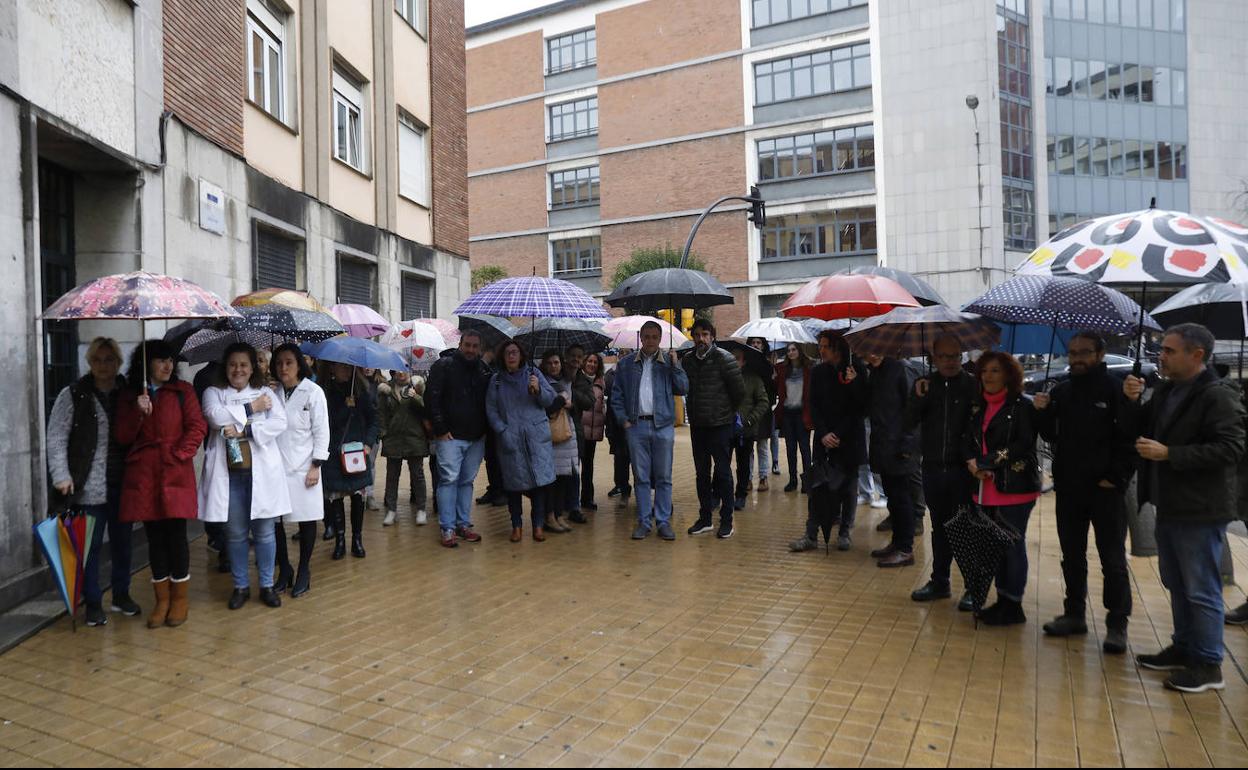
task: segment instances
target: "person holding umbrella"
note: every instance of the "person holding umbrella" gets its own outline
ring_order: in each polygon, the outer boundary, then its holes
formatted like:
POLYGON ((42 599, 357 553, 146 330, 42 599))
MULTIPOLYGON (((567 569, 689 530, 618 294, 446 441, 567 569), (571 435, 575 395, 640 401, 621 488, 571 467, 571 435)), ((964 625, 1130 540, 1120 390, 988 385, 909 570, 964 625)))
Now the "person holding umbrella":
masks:
MULTIPOLYGON (((751 473, 751 462, 753 458, 755 443, 769 439, 770 430, 765 435, 761 428, 770 426, 770 421, 767 417, 771 411, 771 404, 763 377, 747 366, 747 349, 737 349, 732 352, 742 373, 745 390, 745 396, 738 414, 741 424, 741 434, 735 445, 736 473, 735 510, 745 509, 751 473)), ((759 363, 766 364, 765 360, 759 363)))
POLYGON ((362 541, 365 505, 364 490, 373 484, 374 460, 371 449, 376 445, 379 432, 376 405, 359 369, 349 364, 321 360, 318 381, 325 393, 330 428, 329 451, 330 461, 322 467, 322 483, 327 506, 327 517, 332 523, 335 541, 332 557, 336 561, 345 558, 346 502, 349 497, 352 538, 351 553, 355 558, 365 558, 366 554, 362 541), (348 465, 343 451, 363 451, 365 458, 364 466, 348 465))
POLYGON ((192 386, 176 378, 176 352, 164 340, 147 340, 133 350, 127 375, 128 386, 119 394, 113 436, 126 453, 121 496, 121 519, 123 523, 143 522, 147 537, 155 603, 147 627, 178 626, 188 619, 188 589, 190 562, 186 520, 197 518, 198 498, 193 460, 208 429, 192 386))
POLYGON ((775 421, 780 427, 785 443, 789 472, 789 482, 784 489, 785 493, 797 490, 800 484, 802 493, 806 492, 805 477, 810 470, 811 452, 810 374, 812 363, 799 344, 791 341, 786 348, 784 361, 775 367, 775 390, 779 399, 775 411, 775 421), (799 477, 797 462, 799 451, 801 459, 801 472, 799 477))
POLYGON ((582 369, 584 376, 590 382, 594 398, 593 407, 584 411, 580 425, 584 444, 582 452, 581 487, 580 492, 582 509, 596 511, 594 476, 594 464, 598 446, 604 438, 606 423, 606 387, 603 372, 604 367, 602 355, 593 352, 585 357, 582 369))
POLYGON ((872 551, 871 557, 879 559, 878 566, 882 568, 904 567, 914 564, 913 546, 917 516, 912 486, 912 476, 918 465, 918 444, 914 429, 905 422, 905 408, 912 388, 909 370, 900 360, 875 354, 868 354, 864 358, 871 370, 868 386, 870 391, 869 414, 870 419, 869 460, 871 470, 880 475, 888 505, 892 536, 889 546, 872 551))
POLYGON ((491 379, 486 398, 486 410, 492 429, 498 438, 502 478, 508 489, 508 503, 512 527, 510 542, 521 542, 523 531, 523 498, 528 495, 530 502, 533 540, 540 542, 545 541, 546 505, 556 478, 551 429, 547 411, 556 400, 556 394, 544 374, 530 364, 522 346, 512 340, 504 340, 496 358, 500 370, 491 379))
POLYGON ((1067 347, 1070 377, 1048 393, 1037 394, 1034 399, 1039 433, 1053 447, 1053 474, 1057 503, 1057 525, 1066 591, 1063 615, 1043 626, 1045 634, 1058 637, 1086 634, 1087 556, 1087 532, 1091 523, 1104 579, 1103 598, 1108 614, 1103 650, 1114 655, 1126 652, 1127 626, 1132 607, 1132 591, 1126 558, 1127 511, 1124 493, 1134 472, 1133 423, 1118 379, 1109 374, 1104 363, 1105 341, 1099 334, 1084 331, 1073 335, 1067 347))
MULTIPOLYGON (((764 378, 769 407, 766 415, 757 427, 758 439, 755 444, 758 469, 758 479, 757 490, 761 492, 769 490, 768 476, 772 468, 773 447, 778 451, 778 435, 773 413, 777 402, 777 395, 774 377, 764 378)), ((772 358, 768 341, 761 337, 749 337, 746 343, 760 352, 770 362, 772 358)))
POLYGON ((1157 654, 1135 656, 1138 664, 1147 669, 1172 672, 1165 687, 1194 694, 1224 687, 1222 675, 1224 606, 1219 565, 1227 523, 1233 519, 1236 467, 1245 450, 1244 409, 1234 384, 1218 378, 1208 363, 1214 348, 1214 336, 1203 326, 1187 323, 1169 328, 1163 338, 1160 364, 1165 380, 1146 404, 1139 404, 1145 385, 1143 378, 1128 377, 1122 386, 1143 434, 1134 446, 1142 461, 1139 486, 1141 502, 1154 502, 1157 512, 1158 567, 1163 585, 1169 590, 1174 628, 1172 643, 1157 654))
POLYGON ((577 459, 570 484, 565 490, 567 496, 561 509, 568 511, 568 520, 580 524, 588 523, 581 509, 581 461, 584 456, 586 440, 581 427, 585 410, 592 410, 594 406, 594 393, 592 381, 582 370, 585 357, 585 347, 575 343, 567 346, 561 361, 561 378, 567 386, 571 396, 569 413, 576 428, 574 437, 577 450, 577 459))
POLYGON ((625 432, 632 461, 639 522, 632 535, 633 540, 644 540, 650 533, 651 515, 657 522, 658 536, 670 542, 676 538, 671 526, 672 506, 671 474, 674 445, 675 396, 688 393, 689 380, 674 350, 669 350, 666 360, 661 354, 662 327, 656 322, 648 322, 641 327, 640 338, 641 348, 621 359, 616 368, 610 403, 615 418, 625 432))
POLYGON ((712 515, 717 502, 720 506, 720 526, 716 534, 718 539, 728 539, 734 534, 733 517, 735 504, 731 466, 733 426, 745 397, 745 384, 735 358, 715 344, 716 328, 705 318, 696 320, 691 330, 696 347, 684 355, 680 365, 688 376, 690 433, 697 480, 699 504, 699 518, 687 531, 691 536, 713 531, 712 515))
POLYGON ((222 363, 222 375, 216 386, 206 389, 202 408, 210 431, 199 497, 199 518, 204 521, 225 522, 234 587, 228 606, 232 611, 241 608, 250 598, 248 544, 254 542, 261 600, 272 609, 282 605, 273 583, 276 554, 274 521, 292 510, 278 439, 287 428, 287 416, 281 401, 267 386, 265 373, 260 370, 255 349, 247 343, 235 343, 226 349, 222 363))
POLYGON ((1026 534, 1030 514, 1040 494, 1040 481, 1036 450, 1035 409, 1023 395, 1023 370, 1017 359, 1007 353, 989 350, 978 361, 979 396, 972 406, 968 426, 963 438, 965 465, 978 482, 980 491, 972 497, 988 514, 1018 535, 999 563, 996 578, 998 603, 980 611, 978 619, 988 625, 1001 626, 1026 623, 1022 604, 1028 570, 1026 534))
POLYGON ((112 610, 128 616, 139 615, 142 610, 129 595, 132 525, 120 522, 119 511, 124 457, 112 433, 119 392, 127 382, 118 374, 123 360, 119 344, 111 338, 97 337, 88 345, 86 358, 91 372, 58 394, 48 421, 47 438, 48 465, 53 484, 52 507, 74 506, 99 519, 99 525, 95 527, 91 555, 84 568, 84 591, 87 626, 102 626, 108 622, 102 604, 103 591, 99 579, 99 558, 106 523, 110 541, 112 610))

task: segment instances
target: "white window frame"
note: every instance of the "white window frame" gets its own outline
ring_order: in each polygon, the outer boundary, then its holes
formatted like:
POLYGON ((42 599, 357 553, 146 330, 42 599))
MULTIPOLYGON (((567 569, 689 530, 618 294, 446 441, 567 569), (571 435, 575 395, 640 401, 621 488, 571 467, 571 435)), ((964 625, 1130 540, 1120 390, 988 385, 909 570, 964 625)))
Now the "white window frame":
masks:
POLYGON ((429 134, 428 129, 406 114, 399 113, 399 163, 400 195, 425 208, 430 208, 430 173, 429 134), (411 149, 413 140, 417 143, 419 154, 413 159, 410 153, 404 151, 405 146, 411 149), (409 173, 405 172, 405 166, 414 162, 416 167, 409 173))
POLYGON ((395 10, 414 31, 423 38, 427 39, 428 31, 428 0, 395 0, 395 10))
POLYGON ((366 131, 363 107, 364 103, 363 86, 357 83, 339 70, 335 69, 333 75, 333 105, 332 116, 333 124, 332 145, 333 157, 362 172, 366 172, 366 131), (340 137, 345 131, 346 137, 345 150, 340 153, 340 137))
POLYGON ((285 62, 285 23, 263 3, 254 1, 247 3, 247 31, 246 46, 248 98, 261 109, 280 121, 285 122, 286 67, 285 62), (263 42, 265 57, 259 68, 262 73, 262 93, 256 93, 254 77, 257 71, 257 65, 254 59, 255 49, 254 40, 257 36, 263 42), (269 67, 276 53, 278 71, 275 78, 269 67), (272 93, 272 85, 276 82, 278 91, 276 95, 272 93))

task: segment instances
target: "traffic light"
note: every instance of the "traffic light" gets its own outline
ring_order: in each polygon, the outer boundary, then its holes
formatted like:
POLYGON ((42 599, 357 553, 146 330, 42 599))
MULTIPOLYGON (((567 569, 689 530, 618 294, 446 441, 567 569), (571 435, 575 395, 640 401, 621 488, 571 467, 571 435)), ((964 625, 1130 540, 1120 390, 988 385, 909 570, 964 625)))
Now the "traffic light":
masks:
POLYGON ((757 186, 751 186, 749 199, 751 204, 750 211, 748 215, 748 220, 759 230, 763 229, 766 223, 765 201, 761 197, 759 190, 757 186))

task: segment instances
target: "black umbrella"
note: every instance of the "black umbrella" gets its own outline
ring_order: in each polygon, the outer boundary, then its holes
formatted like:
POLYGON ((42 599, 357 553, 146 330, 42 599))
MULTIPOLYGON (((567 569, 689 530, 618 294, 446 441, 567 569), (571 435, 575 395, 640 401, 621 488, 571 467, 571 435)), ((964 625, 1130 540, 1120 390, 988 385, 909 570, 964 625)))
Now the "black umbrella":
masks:
POLYGON ((324 312, 292 308, 274 304, 237 308, 241 317, 222 319, 188 335, 181 349, 182 358, 192 364, 218 360, 232 343, 244 342, 258 348, 270 347, 282 341, 319 342, 344 334, 346 329, 334 317, 324 312))
POLYGON ((769 361, 767 355, 739 339, 726 338, 715 341, 717 345, 731 353, 742 351, 745 356, 745 368, 762 378, 766 381, 774 377, 774 367, 769 361))
POLYGON ((867 265, 847 269, 839 272, 850 275, 875 275, 889 278, 898 283, 922 305, 927 306, 941 305, 946 304, 941 296, 930 284, 908 272, 878 265, 867 265))
POLYGON ((535 357, 552 348, 560 353, 570 345, 580 345, 588 353, 595 353, 607 349, 613 338, 604 332, 601 324, 595 321, 575 318, 542 318, 537 319, 514 336, 515 341, 528 348, 535 357))
POLYGON ((1183 323, 1198 323, 1209 329, 1217 339, 1224 340, 1238 339, 1240 343, 1238 375, 1243 369, 1245 340, 1248 336, 1248 286, 1234 284, 1208 283, 1192 286, 1176 294, 1156 308, 1151 314, 1159 323, 1167 327, 1183 323))
POLYGON ((608 297, 606 302, 609 306, 625 308, 631 312, 640 312, 666 308, 698 309, 734 303, 734 299, 730 291, 711 275, 702 271, 677 268, 662 268, 636 274, 621 283, 608 297))
POLYGON ((461 314, 459 318, 459 330, 464 331, 475 331, 481 335, 483 348, 492 349, 496 348, 505 341, 514 339, 519 332, 518 328, 505 318, 482 314, 461 314))
MULTIPOLYGON (((971 598, 976 612, 983 607, 1001 561, 1006 551, 1018 541, 1020 534, 1003 526, 987 514, 980 505, 973 503, 962 508, 944 526, 955 559, 963 576, 965 588, 971 598)), ((980 496, 982 500, 983 482, 980 483, 980 496)))

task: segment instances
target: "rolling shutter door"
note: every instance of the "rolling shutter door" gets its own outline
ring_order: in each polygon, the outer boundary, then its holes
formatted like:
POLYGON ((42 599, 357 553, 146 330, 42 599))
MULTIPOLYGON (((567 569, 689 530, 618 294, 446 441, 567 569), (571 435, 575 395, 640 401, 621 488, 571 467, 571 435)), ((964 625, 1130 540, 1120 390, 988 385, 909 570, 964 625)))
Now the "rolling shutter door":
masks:
POLYGON ((376 307, 375 291, 376 265, 367 262, 339 257, 338 284, 338 299, 339 303, 361 304, 372 308, 376 307))
POLYGON ((408 275, 402 275, 402 320, 410 320, 424 318, 432 318, 434 314, 432 298, 432 282, 408 275))
POLYGON ((299 289, 297 264, 299 247, 299 241, 278 235, 266 229, 257 227, 255 231, 256 256, 254 289, 279 288, 295 290, 299 289))

